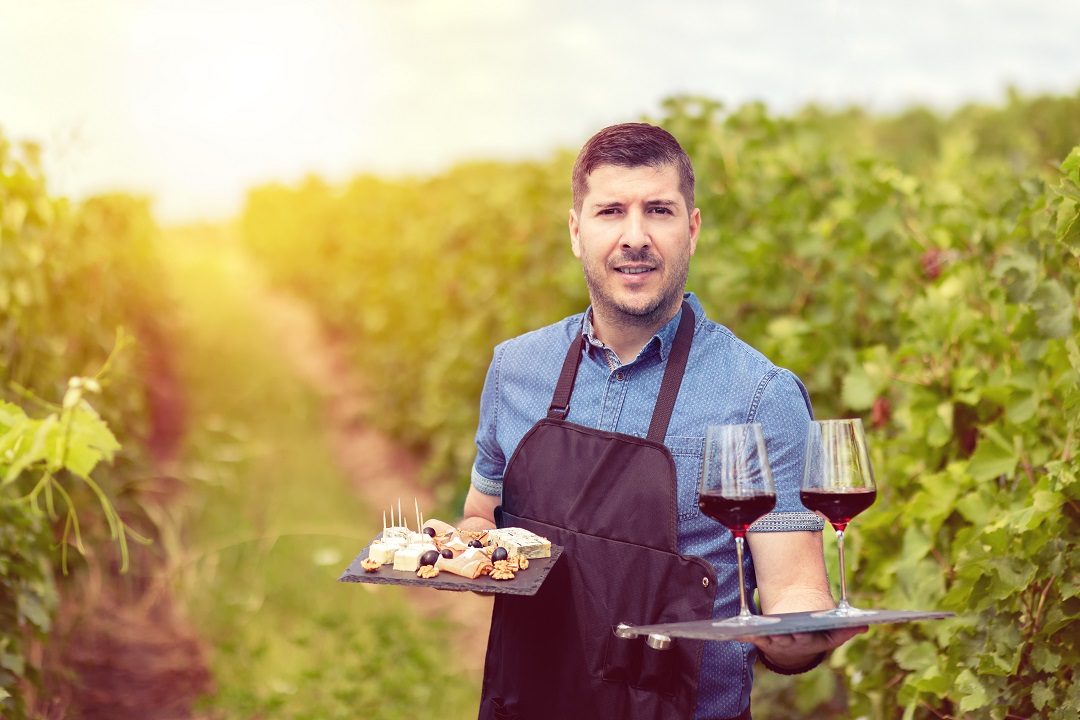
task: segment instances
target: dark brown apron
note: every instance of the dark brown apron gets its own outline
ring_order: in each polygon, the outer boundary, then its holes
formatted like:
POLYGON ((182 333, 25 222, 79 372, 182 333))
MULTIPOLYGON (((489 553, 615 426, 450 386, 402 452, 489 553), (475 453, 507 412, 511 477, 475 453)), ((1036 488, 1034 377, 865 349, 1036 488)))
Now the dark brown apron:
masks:
POLYGON ((612 630, 620 623, 637 625, 706 619, 711 615, 716 587, 715 571, 706 560, 677 554, 677 492, 674 459, 663 442, 686 364, 694 328, 693 310, 685 303, 646 439, 582 426, 565 421, 585 338, 571 343, 547 417, 534 424, 515 449, 505 473, 501 506, 495 512, 498 527, 524 527, 565 548, 535 597, 495 596, 479 717, 485 719, 562 720, 576 718, 691 719, 695 709, 703 642, 676 638, 669 649, 653 649, 640 637, 619 639, 612 630))

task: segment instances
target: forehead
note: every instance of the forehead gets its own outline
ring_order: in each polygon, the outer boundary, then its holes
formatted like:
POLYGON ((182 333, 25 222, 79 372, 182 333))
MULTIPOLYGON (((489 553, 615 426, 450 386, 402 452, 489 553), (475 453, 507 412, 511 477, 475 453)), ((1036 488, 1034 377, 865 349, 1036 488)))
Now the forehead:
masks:
POLYGON ((606 164, 597 167, 587 177, 587 190, 584 197, 584 204, 661 200, 682 202, 679 173, 674 165, 624 167, 618 165, 606 164))

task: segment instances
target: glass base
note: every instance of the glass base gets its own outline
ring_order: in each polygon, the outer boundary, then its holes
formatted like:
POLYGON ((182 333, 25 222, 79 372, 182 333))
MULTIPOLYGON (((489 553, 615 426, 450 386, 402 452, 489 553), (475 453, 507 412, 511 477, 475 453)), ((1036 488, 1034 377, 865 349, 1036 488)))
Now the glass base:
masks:
POLYGON ((870 616, 875 615, 879 611, 873 610, 866 610, 850 606, 839 607, 829 610, 812 613, 810 617, 819 618, 840 618, 870 616))
POLYGON ((778 622, 780 622, 781 618, 749 614, 751 615, 740 615, 712 623, 712 627, 745 627, 767 625, 778 622))

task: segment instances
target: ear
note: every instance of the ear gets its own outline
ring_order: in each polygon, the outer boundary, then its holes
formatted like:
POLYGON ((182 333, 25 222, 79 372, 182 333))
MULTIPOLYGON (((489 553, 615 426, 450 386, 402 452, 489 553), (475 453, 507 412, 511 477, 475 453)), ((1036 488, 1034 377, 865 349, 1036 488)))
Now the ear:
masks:
POLYGON ((701 217, 699 208, 695 208, 690 215, 689 237, 690 245, 690 253, 691 257, 695 253, 701 225, 701 217))
POLYGON ((581 248, 579 232, 579 224, 577 214, 572 208, 569 213, 569 228, 572 250, 575 257, 581 259, 581 248))

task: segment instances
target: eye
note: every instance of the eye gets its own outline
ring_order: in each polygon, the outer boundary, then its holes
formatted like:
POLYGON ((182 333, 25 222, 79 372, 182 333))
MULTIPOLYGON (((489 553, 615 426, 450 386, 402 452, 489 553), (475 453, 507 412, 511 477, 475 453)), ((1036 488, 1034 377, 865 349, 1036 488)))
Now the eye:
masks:
POLYGON ((649 209, 654 214, 664 214, 669 215, 673 214, 670 208, 665 206, 654 206, 649 209))
POLYGON ((599 211, 598 215, 604 216, 605 215, 614 215, 620 212, 619 208, 610 207, 608 208, 604 208, 599 211))

